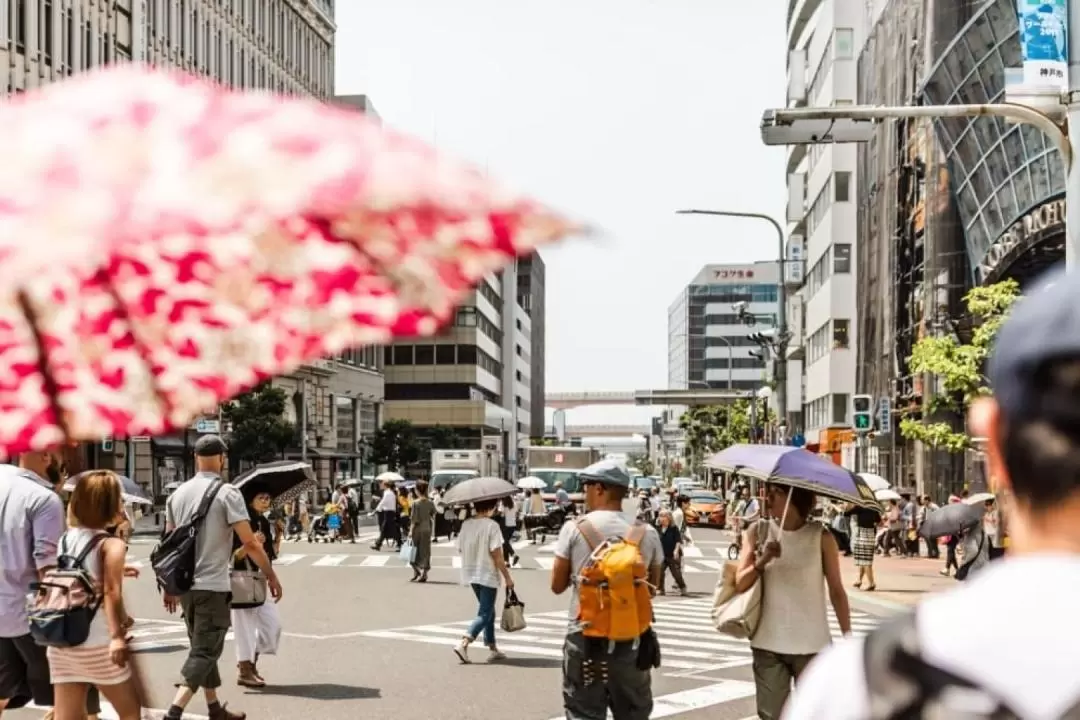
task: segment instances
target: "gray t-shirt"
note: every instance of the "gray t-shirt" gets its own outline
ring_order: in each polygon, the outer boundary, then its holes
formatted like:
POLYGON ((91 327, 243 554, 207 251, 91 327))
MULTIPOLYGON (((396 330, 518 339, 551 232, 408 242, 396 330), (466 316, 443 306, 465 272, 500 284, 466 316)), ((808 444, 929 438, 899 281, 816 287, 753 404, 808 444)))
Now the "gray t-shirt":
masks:
MULTIPOLYGON (((193 589, 222 592, 231 591, 230 574, 233 532, 232 526, 240 521, 249 521, 249 514, 240 491, 227 483, 220 488, 210 507, 196 540, 196 567, 193 589)), ((188 522, 196 512, 206 491, 219 476, 209 473, 199 473, 179 487, 168 499, 166 509, 166 522, 174 527, 188 522)))
MULTIPOLYGON (((569 617, 572 630, 575 626, 579 610, 579 592, 576 580, 593 551, 574 521, 563 524, 555 549, 556 556, 570 561, 573 586, 569 617)), ((631 524, 622 512, 602 510, 588 513, 586 517, 601 536, 611 539, 620 539, 625 536, 631 524)), ((647 526, 640 547, 641 553, 647 567, 652 568, 663 564, 663 552, 658 533, 653 526, 647 526)))

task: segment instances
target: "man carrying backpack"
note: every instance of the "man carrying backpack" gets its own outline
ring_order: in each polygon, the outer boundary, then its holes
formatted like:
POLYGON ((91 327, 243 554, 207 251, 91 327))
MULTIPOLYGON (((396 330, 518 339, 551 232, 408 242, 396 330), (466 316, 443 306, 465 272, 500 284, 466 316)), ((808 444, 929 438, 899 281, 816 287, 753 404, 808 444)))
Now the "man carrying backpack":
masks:
MULTIPOLYGON (((166 538, 158 549, 168 547, 171 540, 178 549, 189 530, 196 531, 192 568, 177 567, 187 560, 171 560, 167 553, 161 553, 162 562, 154 561, 155 574, 166 587, 190 576, 190 587, 178 597, 165 593, 165 607, 172 613, 181 606, 190 642, 188 657, 182 668, 177 693, 166 715, 166 720, 179 720, 194 694, 202 687, 206 698, 210 720, 243 720, 246 715, 229 711, 218 699, 217 691, 221 684, 218 666, 231 620, 230 605, 231 591, 230 570, 233 552, 232 537, 236 533, 247 555, 265 575, 269 591, 277 602, 281 597, 281 587, 261 542, 252 530, 247 507, 239 490, 220 479, 225 466, 226 444, 217 435, 203 435, 195 444, 194 451, 197 474, 169 497, 166 510, 166 538)), ((178 550, 171 558, 181 557, 178 550)))
POLYGON ((659 650, 653 630, 651 601, 662 576, 663 552, 658 534, 653 527, 639 521, 628 521, 621 508, 631 482, 626 470, 606 460, 579 472, 587 515, 563 526, 556 547, 550 587, 558 595, 571 588, 570 622, 564 648, 563 698, 568 720, 606 720, 609 708, 614 720, 647 720, 653 709, 650 669, 659 665, 659 650))
POLYGON ((1014 306, 998 333, 986 372, 994 396, 974 400, 969 411, 969 433, 986 439, 992 490, 1009 498, 1005 506, 1012 531, 1009 559, 989 565, 982 573, 949 592, 923 600, 915 612, 890 621, 863 640, 843 642, 820 654, 797 685, 785 717, 797 720, 889 720, 901 718, 1075 718, 1080 716, 1080 676, 1073 661, 1080 643, 1080 616, 1075 608, 1080 588, 1080 284, 1075 275, 1053 274, 1050 284, 1039 284, 1014 306))

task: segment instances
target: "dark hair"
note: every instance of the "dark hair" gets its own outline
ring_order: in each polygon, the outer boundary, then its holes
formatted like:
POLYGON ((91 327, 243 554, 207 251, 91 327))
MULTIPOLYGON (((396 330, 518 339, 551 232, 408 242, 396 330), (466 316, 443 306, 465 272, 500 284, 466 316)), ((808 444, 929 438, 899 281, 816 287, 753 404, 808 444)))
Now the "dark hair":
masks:
POLYGON ((1042 364, 1031 374, 1022 411, 1003 414, 997 438, 1013 491, 1019 500, 1028 503, 1034 511, 1047 510, 1080 491, 1080 358, 1070 357, 1052 360, 1042 364))
POLYGON ((816 501, 816 495, 812 492, 806 489, 793 487, 780 484, 774 485, 786 494, 790 489, 790 506, 799 512, 800 516, 805 519, 809 519, 811 513, 816 501))
POLYGON ((418 494, 422 496, 426 496, 428 492, 428 482, 424 481, 417 481, 415 488, 418 494))
POLYGON ((474 503, 474 509, 476 513, 482 513, 490 511, 496 508, 499 503, 499 500, 487 500, 474 503))
POLYGON ((514 499, 510 496, 505 496, 502 501, 503 506, 507 508, 514 508, 514 499))

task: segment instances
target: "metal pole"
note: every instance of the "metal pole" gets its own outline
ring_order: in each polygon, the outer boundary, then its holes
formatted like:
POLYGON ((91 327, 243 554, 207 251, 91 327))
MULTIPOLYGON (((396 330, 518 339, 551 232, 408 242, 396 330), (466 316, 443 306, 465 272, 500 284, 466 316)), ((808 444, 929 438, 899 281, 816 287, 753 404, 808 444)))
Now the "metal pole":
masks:
POLYGON ((307 383, 306 378, 301 378, 301 387, 300 391, 301 395, 301 410, 300 414, 301 442, 301 461, 306 462, 308 458, 308 426, 307 417, 308 413, 307 396, 307 383))
MULTIPOLYGON (((1067 113, 1068 141, 1072 148, 1080 147, 1080 0, 1070 0, 1068 4, 1068 29, 1069 87, 1067 113)), ((1074 269, 1080 252, 1080 164, 1074 164, 1066 161, 1066 232, 1065 255, 1066 266, 1070 271, 1074 269)))
POLYGON ((775 375, 778 416, 778 424, 787 425, 787 395, 786 391, 787 349, 788 340, 786 310, 785 261, 785 235, 783 227, 774 219, 767 214, 747 212, 689 209, 677 211, 677 214, 695 214, 756 219, 768 222, 776 230, 778 243, 777 261, 779 273, 778 284, 778 300, 777 329, 775 343, 775 349, 778 359, 775 375))

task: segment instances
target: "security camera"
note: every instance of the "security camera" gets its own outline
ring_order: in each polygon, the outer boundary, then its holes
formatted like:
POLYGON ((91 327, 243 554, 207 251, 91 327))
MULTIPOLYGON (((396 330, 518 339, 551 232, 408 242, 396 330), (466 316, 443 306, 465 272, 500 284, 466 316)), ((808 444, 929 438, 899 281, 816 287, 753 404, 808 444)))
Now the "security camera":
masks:
POLYGON ((747 312, 748 306, 748 302, 744 301, 740 301, 732 304, 732 308, 734 312, 740 316, 747 312))

